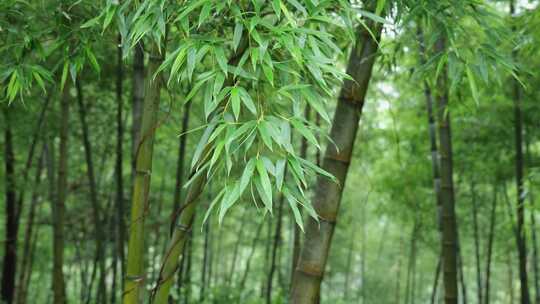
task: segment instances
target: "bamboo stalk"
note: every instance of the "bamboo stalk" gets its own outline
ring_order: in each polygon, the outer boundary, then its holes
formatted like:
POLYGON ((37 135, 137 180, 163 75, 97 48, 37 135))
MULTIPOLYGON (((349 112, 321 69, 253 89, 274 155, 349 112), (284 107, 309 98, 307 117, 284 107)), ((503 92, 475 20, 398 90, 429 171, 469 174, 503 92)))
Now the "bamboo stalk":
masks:
POLYGON ((127 265, 123 298, 123 304, 136 304, 142 302, 145 275, 144 272, 144 224, 148 206, 148 202, 152 169, 152 159, 154 143, 155 130, 157 126, 157 116, 159 109, 161 82, 159 78, 154 79, 154 75, 163 60, 156 45, 150 53, 145 86, 145 93, 140 133, 141 137, 137 147, 135 155, 136 163, 132 197, 131 219, 129 226, 129 235, 127 265))
POLYGON ((357 28, 357 40, 349 59, 347 72, 355 81, 346 80, 342 88, 335 113, 330 136, 334 144, 328 145, 323 162, 323 168, 335 176, 340 184, 319 177, 315 187, 316 193, 313 205, 320 218, 318 222, 309 218, 306 227, 305 239, 296 270, 295 271, 290 299, 290 303, 297 304, 318 303, 320 298, 320 288, 324 273, 343 189, 348 171, 361 113, 378 48, 378 42, 382 27, 373 23, 368 22, 369 32, 363 25, 357 28))

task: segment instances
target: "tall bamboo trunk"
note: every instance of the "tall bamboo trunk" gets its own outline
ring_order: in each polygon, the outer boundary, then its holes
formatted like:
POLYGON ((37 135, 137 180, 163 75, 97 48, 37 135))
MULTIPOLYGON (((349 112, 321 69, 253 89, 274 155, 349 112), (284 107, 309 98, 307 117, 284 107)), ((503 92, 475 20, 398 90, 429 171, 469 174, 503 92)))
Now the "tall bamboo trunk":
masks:
POLYGON ((43 169, 44 155, 46 152, 46 144, 40 156, 35 173, 31 203, 26 222, 23 245, 23 254, 21 262, 21 266, 19 271, 17 287, 17 294, 16 298, 18 304, 25 304, 28 290, 28 285, 27 284, 31 275, 31 255, 33 254, 32 245, 35 227, 34 228, 36 211, 39 200, 38 189, 41 182, 41 177, 43 169))
POLYGON ((141 124, 140 129, 140 140, 137 146, 135 155, 136 163, 132 196, 131 215, 131 219, 129 223, 129 233, 128 252, 123 304, 137 304, 142 300, 144 285, 144 224, 147 211, 151 177, 153 148, 159 108, 161 82, 159 77, 153 78, 163 59, 155 45, 150 54, 145 87, 145 93, 141 124))
POLYGON ((405 294, 405 304, 414 303, 414 285, 415 275, 416 253, 417 242, 418 224, 417 219, 415 219, 411 234, 410 245, 409 251, 410 249, 409 259, 407 268, 407 272, 405 294))
POLYGON ((468 304, 467 289, 466 282, 465 278, 463 260, 460 245, 459 247, 460 242, 458 237, 458 269, 459 279, 461 287, 461 301, 460 303, 464 304, 468 304))
POLYGON ((531 263, 532 265, 534 278, 535 296, 535 303, 540 304, 540 288, 539 275, 540 275, 538 267, 538 247, 536 227, 536 219, 533 211, 530 213, 531 227, 531 235, 532 259, 531 263))
POLYGON ((442 262, 440 256, 439 256, 436 268, 435 275, 432 287, 431 299, 430 302, 431 304, 435 304, 437 301, 437 293, 439 282, 440 275, 442 266, 442 262))
POLYGON ((487 244, 486 260, 485 275, 485 285, 484 292, 485 290, 484 301, 486 301, 482 304, 490 304, 490 290, 491 268, 492 255, 493 249, 493 245, 495 233, 496 214, 497 202, 497 188, 494 182, 493 189, 493 194, 494 196, 492 200, 488 237, 487 244))
POLYGON ((70 93, 69 95, 70 84, 68 79, 64 86, 61 98, 60 140, 57 185, 56 194, 56 199, 52 206, 53 220, 53 300, 54 304, 62 304, 66 303, 65 292, 65 283, 63 270, 64 260, 64 223, 65 203, 67 195, 68 146, 69 118, 70 93))
POLYGON ((295 271, 290 298, 291 304, 320 303, 320 289, 329 252, 344 185, 346 180, 361 113, 378 48, 378 42, 382 29, 382 25, 368 22, 369 31, 362 25, 357 28, 356 41, 350 56, 346 72, 355 80, 346 80, 343 85, 339 97, 331 130, 330 137, 333 143, 327 146, 322 167, 337 178, 338 184, 321 177, 317 178, 316 190, 313 205, 319 217, 319 222, 309 218, 306 227, 305 239, 295 271))
MULTIPOLYGON (((538 246, 536 226, 536 221, 535 212, 530 212, 529 215, 530 216, 531 234, 532 260, 531 262, 533 271, 535 292, 535 303, 540 304, 540 286, 539 275, 540 277, 538 262, 538 246)), ((526 146, 527 166, 531 168, 532 164, 530 149, 530 145, 527 135, 526 140, 526 146)), ((534 209, 535 201, 535 197, 533 194, 532 189, 529 189, 529 196, 530 204, 534 209)))
POLYGON ((250 269, 251 261, 254 255, 257 244, 260 238, 260 235, 262 231, 262 229, 264 225, 264 220, 258 224, 257 229, 255 233, 255 236, 252 241, 251 248, 250 252, 247 259, 246 260, 243 274, 240 282, 238 286, 240 290, 243 290, 249 273, 250 273, 250 269))
POLYGON ((271 252, 272 234, 272 221, 270 217, 269 217, 267 221, 267 228, 266 235, 264 252, 263 267, 263 274, 260 287, 260 298, 264 298, 265 296, 267 282, 265 274, 266 274, 268 270, 271 252))
POLYGON ((206 290, 208 283, 208 264, 209 246, 210 224, 211 223, 207 223, 204 228, 204 232, 203 253, 203 261, 201 267, 201 280, 199 298, 199 302, 203 304, 206 294, 206 290))
MULTIPOLYGON (((187 133, 189 126, 189 120, 191 105, 191 103, 187 103, 183 108, 182 127, 181 135, 179 139, 178 153, 176 173, 175 180, 175 186, 173 198, 173 206, 171 214, 171 220, 174 218, 176 213, 179 212, 181 205, 181 192, 183 187, 184 173, 184 165, 186 157, 186 152, 187 139, 188 135, 187 133)), ((178 272, 177 279, 177 284, 179 291, 183 280, 184 267, 186 263, 185 255, 187 245, 183 250, 180 263, 180 268, 178 272)))
MULTIPOLYGON (((123 82, 124 76, 122 56, 121 35, 118 36, 117 57, 116 84, 116 98, 117 106, 116 119, 117 129, 116 148, 115 171, 114 170, 116 190, 115 196, 116 206, 115 228, 116 244, 115 261, 113 265, 115 273, 117 270, 117 263, 120 263, 121 285, 123 291, 125 271, 125 246, 126 232, 125 217, 124 194, 123 165, 123 142, 124 132, 123 109, 123 82)), ((112 287, 112 293, 114 294, 116 289, 112 287)), ((111 299, 115 299, 114 295, 111 299)), ((116 279, 113 283, 116 284, 116 279)))
MULTIPOLYGON (((521 304, 530 304, 530 299, 527 274, 527 259, 526 240, 524 228, 525 201, 524 174, 523 141, 522 101, 521 98, 520 85, 517 80, 513 79, 512 91, 514 104, 514 116, 515 164, 517 204, 516 207, 516 239, 518 255, 519 274, 520 286, 521 304)), ((510 0, 510 15, 513 17, 515 10, 514 0, 510 0)), ((517 52, 513 51, 512 56, 517 60, 517 52)), ((511 30, 515 31, 514 26, 511 30)))
POLYGON ((433 186, 435 194, 436 202, 436 216, 438 229, 441 230, 442 226, 441 215, 442 208, 441 191, 440 164, 439 159, 439 153, 437 147, 437 134, 436 136, 437 128, 435 118, 433 111, 433 96, 429 86, 426 81, 424 84, 424 94, 426 101, 426 107, 428 119, 428 125, 430 144, 430 150, 432 165, 432 170, 433 186))
MULTIPOLYGON (((143 108, 145 93, 145 78, 144 55, 144 49, 141 41, 135 46, 134 50, 132 79, 133 83, 132 94, 132 124, 131 128, 132 144, 131 162, 132 164, 132 178, 135 178, 136 154, 139 144, 141 131, 143 108)), ((153 75, 149 76, 153 78, 153 75)))
POLYGON ((397 263, 395 279, 396 279, 395 286, 395 301, 393 301, 397 304, 401 303, 401 276, 402 269, 403 257, 405 254, 404 235, 404 231, 402 230, 400 234, 399 245, 399 251, 397 254, 397 263))
POLYGON ((475 184, 473 180, 471 186, 472 204, 473 226, 473 231, 475 252, 476 264, 477 293, 478 303, 483 303, 483 284, 481 264, 480 243, 480 239, 478 225, 478 208, 476 198, 475 184))
MULTIPOLYGON (((92 207, 92 217, 94 228, 94 236, 96 245, 95 254, 95 262, 96 264, 92 272, 96 274, 96 268, 99 268, 98 290, 97 293, 98 296, 97 301, 102 303, 106 298, 105 269, 104 246, 103 248, 104 233, 101 218, 101 207, 99 203, 94 169, 93 154, 90 138, 89 130, 87 122, 87 111, 84 101, 80 78, 78 78, 76 84, 78 111, 82 129, 82 138, 86 163, 86 169, 90 192, 90 200, 92 207)), ((87 299, 87 303, 89 303, 92 296, 92 281, 88 291, 89 298, 87 299)))
MULTIPOLYGON (((16 198, 16 202, 14 206, 14 217, 10 220, 6 221, 6 227, 9 223, 12 229, 6 229, 6 247, 11 244, 11 240, 17 240, 19 228, 20 218, 22 214, 24 198, 27 188, 28 176, 33 163, 35 151, 39 140, 42 136, 43 132, 43 125, 45 121, 45 115, 47 112, 50 102, 50 95, 47 95, 44 103, 41 108, 37 123, 31 139, 25 163, 22 172, 20 182, 17 186, 19 190, 18 197, 15 193, 16 198)), ((2 295, 3 297, 4 283, 9 284, 10 280, 15 280, 15 273, 17 261, 16 248, 15 251, 5 250, 5 259, 9 255, 14 254, 13 261, 8 261, 4 260, 4 268, 10 269, 9 268, 14 267, 13 277, 8 274, 2 276, 2 295)), ((7 303, 11 303, 18 299, 20 292, 16 292, 7 303)), ((7 129, 11 128, 9 119, 6 119, 7 123, 7 129)), ((22 268, 19 277, 24 276, 24 268, 22 268)), ((27 257, 27 252, 23 251, 23 257, 27 257)), ((12 292, 17 288, 14 284, 12 292)), ((6 114, 8 114, 9 109, 6 109, 6 114)), ((10 143, 12 149, 13 148, 12 143, 10 143)), ((6 200, 6 208, 8 208, 6 200)), ((15 186, 15 181, 13 181, 15 186)))
POLYGON ((11 109, 4 108, 5 120, 6 121, 4 133, 5 189, 5 213, 6 219, 5 224, 6 238, 4 242, 4 251, 1 288, 1 297, 3 301, 9 304, 13 303, 15 292, 16 258, 17 238, 17 219, 16 200, 15 167, 15 160, 13 142, 12 126, 11 109))
MULTIPOLYGON (((441 199, 442 211, 441 215, 442 221, 442 262, 444 290, 445 304, 457 304, 458 298, 457 269, 458 255, 457 240, 457 232, 455 210, 455 204, 453 180, 452 145, 450 122, 450 115, 448 107, 448 99, 447 66, 445 65, 437 80, 437 93, 436 97, 438 109, 438 127, 440 150, 441 193, 441 199)), ((446 50, 446 42, 444 37, 440 37, 436 43, 435 47, 437 52, 442 53, 446 50)))
POLYGON ((266 304, 271 304, 272 302, 273 282, 274 274, 279 265, 276 261, 277 257, 277 252, 281 242, 281 235, 282 217, 284 200, 284 196, 281 196, 278 208, 277 218, 277 222, 274 235, 272 246, 272 251, 270 263, 270 268, 267 279, 266 292, 265 294, 266 304))
MULTIPOLYGON (((293 219, 293 240, 292 259, 290 284, 292 285, 295 270, 297 266, 301 245, 301 233, 300 228, 293 219)), ((306 138, 302 136, 301 140, 300 157, 306 159, 307 155, 307 150, 308 146, 306 138)), ((306 105, 304 114, 304 118, 309 122, 310 114, 310 106, 306 105)), ((318 163, 318 159, 316 159, 316 163, 318 163)))
POLYGON ((183 108, 182 127, 181 135, 179 138, 176 174, 174 195, 173 198, 173 205, 172 214, 171 218, 173 218, 175 213, 180 209, 181 203, 181 194, 183 186, 184 169, 187 140, 188 134, 190 110, 191 108, 191 103, 187 103, 183 108))
MULTIPOLYGON (((229 287, 232 283, 234 278, 234 274, 236 271, 236 264, 238 257, 239 253, 240 245, 243 240, 243 237, 246 220, 241 220, 241 221, 238 226, 238 230, 236 234, 237 238, 237 239, 234 246, 233 253, 229 270, 227 277, 227 284, 229 287)), ((246 219, 247 211, 247 207, 242 213, 241 219, 242 217, 242 219, 246 219)))

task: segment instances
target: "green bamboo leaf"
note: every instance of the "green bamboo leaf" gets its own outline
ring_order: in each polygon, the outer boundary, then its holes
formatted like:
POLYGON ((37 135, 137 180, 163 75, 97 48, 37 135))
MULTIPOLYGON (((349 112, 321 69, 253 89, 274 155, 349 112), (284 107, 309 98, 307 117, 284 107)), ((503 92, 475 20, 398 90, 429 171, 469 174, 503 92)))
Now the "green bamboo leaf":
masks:
POLYGON ((235 52, 236 51, 240 43, 240 41, 242 37, 243 28, 243 24, 238 22, 237 22, 234 29, 233 40, 233 44, 235 52))
MULTIPOLYGON (((307 187, 307 181, 305 177, 304 171, 296 157, 292 156, 288 157, 288 162, 291 166, 293 175, 295 175, 301 182, 304 187, 307 187)), ((303 187, 299 187, 300 190, 303 187)))
POLYGON ((220 224, 221 224, 224 217, 226 213, 234 204, 238 199, 240 195, 239 187, 239 183, 235 181, 234 186, 230 187, 227 187, 226 193, 222 201, 221 202, 219 213, 219 218, 218 220, 220 224))
POLYGON ((67 59, 64 63, 63 69, 62 73, 61 78, 60 90, 64 90, 63 89, 67 79, 69 67, 69 62, 67 59))
POLYGON ((253 182, 257 191, 259 194, 259 196, 263 202, 266 211, 270 212, 271 215, 273 213, 272 208, 272 199, 267 196, 265 191, 261 183, 261 181, 259 177, 258 176, 254 178, 253 182))
POLYGON ((191 81, 194 70, 195 69, 197 50, 195 47, 192 47, 188 49, 187 54, 187 70, 188 80, 191 81))
POLYGON ((202 155, 204 148, 207 146, 209 137, 210 137, 216 126, 215 122, 208 124, 194 152, 191 166, 191 170, 193 170, 199 161, 202 155))
POLYGON ((286 160, 284 159, 279 159, 276 163, 275 173, 276 177, 276 187, 278 191, 281 191, 284 179, 285 174, 286 160))
POLYGON ((239 93, 242 100, 244 104, 248 109, 248 110, 254 114, 257 114, 257 110, 255 105, 249 93, 242 87, 238 87, 239 93))
POLYGON ((297 0, 286 0, 291 4, 304 15, 308 15, 308 14, 306 10, 297 0))
POLYGON ((214 50, 215 57, 218 64, 225 75, 227 75, 228 66, 227 59, 224 52, 223 48, 219 47, 215 47, 214 50))
POLYGON ((335 176, 328 172, 323 169, 315 164, 307 160, 301 158, 297 159, 304 165, 309 168, 313 170, 317 173, 326 177, 336 183, 340 183, 339 182, 335 176))
POLYGON ((199 28, 208 18, 210 14, 211 8, 212 10, 213 5, 210 1, 203 6, 203 7, 199 16, 198 25, 199 28))
POLYGON ((279 0, 272 0, 272 6, 275 13, 278 19, 280 19, 281 15, 281 7, 280 9, 281 1, 279 0))
POLYGON ((223 86, 225 79, 225 75, 222 73, 217 73, 215 79, 214 78, 213 96, 216 97, 220 92, 223 86))
POLYGON ((255 169, 256 162, 256 158, 251 158, 246 165, 240 180, 240 193, 243 193, 245 189, 251 180, 252 177, 255 169))
POLYGON ((317 141, 317 140, 313 134, 304 124, 304 123, 298 121, 294 119, 291 119, 290 121, 294 128, 299 131, 302 135, 304 137, 311 143, 316 146, 319 150, 321 149, 317 141))
POLYGON ((360 9, 356 10, 363 16, 376 22, 384 24, 392 24, 380 16, 375 14, 371 12, 360 9))
POLYGON ((258 158, 256 162, 256 167, 259 175, 263 192, 263 202, 265 202, 266 207, 271 213, 272 207, 272 188, 270 180, 266 168, 262 159, 263 158, 258 158))
POLYGON ((303 222, 301 214, 298 208, 298 202, 290 192, 287 187, 284 187, 282 192, 285 197, 286 198, 293 213, 295 220, 296 224, 299 226, 302 231, 304 231, 303 222))
POLYGON ((100 72, 100 67, 96 58, 92 51, 91 52, 90 48, 86 47, 85 50, 85 54, 94 70, 99 74, 100 72))
POLYGON ((472 71, 469 66, 466 66, 466 71, 467 77, 472 94, 473 98, 477 105, 479 105, 479 99, 478 92, 476 84, 474 75, 472 71))
POLYGON ((226 141, 226 150, 228 151, 229 150, 227 147, 231 145, 233 141, 240 137, 248 131, 256 127, 257 122, 256 120, 252 120, 242 124, 241 126, 229 135, 227 136, 226 141))
POLYGON ((217 203, 225 193, 225 188, 221 190, 212 201, 209 206, 204 216, 201 228, 201 230, 204 226, 209 216, 217 203))
POLYGON ((230 98, 232 106, 232 109, 236 120, 238 120, 240 113, 240 99, 238 89, 239 88, 235 87, 233 89, 232 87, 230 98))
POLYGON ((263 72, 265 76, 268 80, 273 87, 274 85, 274 77, 273 68, 270 66, 266 64, 263 64, 262 66, 263 72))
POLYGON ((204 73, 202 74, 198 77, 199 79, 195 84, 190 92, 183 101, 184 104, 190 101, 195 95, 199 90, 203 84, 209 80, 214 76, 215 72, 213 71, 209 71, 211 72, 204 73))
POLYGON ((263 120, 258 124, 258 130, 265 145, 272 151, 273 149, 272 144, 272 140, 267 127, 267 122, 263 120))

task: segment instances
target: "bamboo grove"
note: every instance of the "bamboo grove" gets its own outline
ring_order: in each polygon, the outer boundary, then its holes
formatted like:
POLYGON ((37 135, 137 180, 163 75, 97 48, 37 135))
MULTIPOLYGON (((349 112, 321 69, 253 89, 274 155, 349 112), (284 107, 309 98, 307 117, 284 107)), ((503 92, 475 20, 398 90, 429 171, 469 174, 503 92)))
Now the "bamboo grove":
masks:
POLYGON ((0 0, 1 199, 1 269, 0 303, 124 303, 280 303, 303 304, 334 303, 479 303, 540 303, 540 275, 538 255, 536 193, 540 189, 539 74, 540 59, 540 2, 532 0, 394 0, 96 0, 0 0))

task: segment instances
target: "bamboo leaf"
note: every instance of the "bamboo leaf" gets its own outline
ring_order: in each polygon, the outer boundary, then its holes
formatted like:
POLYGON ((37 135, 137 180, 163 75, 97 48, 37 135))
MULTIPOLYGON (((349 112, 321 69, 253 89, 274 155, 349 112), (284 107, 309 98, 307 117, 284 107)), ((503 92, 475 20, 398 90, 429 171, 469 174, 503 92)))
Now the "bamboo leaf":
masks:
POLYGON ((240 99, 237 86, 231 89, 231 95, 230 97, 232 105, 233 112, 236 120, 238 120, 240 113, 240 99))
POLYGON ((268 174, 266 168, 262 159, 258 158, 256 162, 256 166, 260 179, 263 192, 263 201, 268 211, 272 212, 272 188, 268 174))
POLYGON ((240 43, 240 41, 242 37, 243 27, 242 23, 237 22, 234 29, 233 40, 233 44, 235 52, 237 50, 240 43))
POLYGON ((243 193, 245 189, 251 180, 252 177, 255 169, 256 162, 256 158, 251 158, 246 165, 240 180, 240 193, 243 193))

